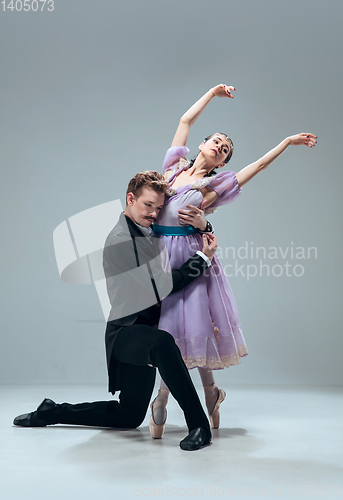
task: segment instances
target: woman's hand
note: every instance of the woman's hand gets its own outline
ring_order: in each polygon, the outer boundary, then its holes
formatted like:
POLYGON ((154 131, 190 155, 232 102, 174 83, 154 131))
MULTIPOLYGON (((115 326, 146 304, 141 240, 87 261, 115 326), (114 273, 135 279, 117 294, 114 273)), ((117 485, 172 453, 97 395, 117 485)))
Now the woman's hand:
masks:
POLYGON ((222 84, 216 86, 209 90, 194 104, 187 110, 185 114, 181 117, 180 122, 172 142, 171 147, 176 146, 185 146, 187 142, 188 137, 190 128, 195 122, 198 118, 206 106, 210 103, 214 96, 222 97, 226 97, 233 98, 232 92, 236 88, 222 84))
POLYGON ((294 135, 289 137, 290 145, 305 145, 309 147, 313 147, 318 142, 315 140, 318 137, 313 134, 307 133, 299 133, 301 134, 294 135))
POLYGON ((181 209, 178 210, 178 214, 180 222, 187 224, 189 224, 202 231, 206 230, 207 225, 207 221, 205 217, 203 209, 203 204, 204 206, 207 200, 203 200, 200 209, 192 205, 186 205, 189 210, 181 209))
POLYGON ((225 97, 234 98, 234 97, 231 93, 231 92, 237 90, 232 86, 228 86, 224 84, 220 84, 215 87, 212 88, 211 91, 214 96, 221 97, 225 97))

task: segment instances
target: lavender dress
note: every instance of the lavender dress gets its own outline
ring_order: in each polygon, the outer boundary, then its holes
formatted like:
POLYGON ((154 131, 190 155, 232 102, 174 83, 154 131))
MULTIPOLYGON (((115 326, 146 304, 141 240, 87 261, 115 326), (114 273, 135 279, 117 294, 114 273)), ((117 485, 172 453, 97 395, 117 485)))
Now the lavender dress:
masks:
MULTIPOLYGON (((184 289, 163 299, 159 328, 167 331, 172 334, 181 352, 186 365, 190 369, 196 367, 205 367, 212 370, 219 369, 240 363, 240 358, 248 354, 240 324, 233 294, 218 258, 214 256, 211 267, 207 271, 184 289)), ((171 187, 164 206, 160 213, 156 224, 163 226, 180 226, 178 215, 178 208, 187 208, 186 203, 199 207, 204 198, 200 190, 207 185, 216 191, 218 198, 204 213, 211 213, 217 207, 234 201, 241 192, 234 172, 226 171, 213 176, 203 178, 191 185, 183 186, 175 190, 171 187)), ((202 236, 198 233, 188 235, 174 236, 158 235, 165 243, 169 255, 171 270, 177 269, 198 250, 202 250, 202 236)), ((189 151, 187 147, 173 147, 167 151, 163 166, 163 171, 171 184, 178 175, 189 167, 189 163, 184 157, 189 151)))

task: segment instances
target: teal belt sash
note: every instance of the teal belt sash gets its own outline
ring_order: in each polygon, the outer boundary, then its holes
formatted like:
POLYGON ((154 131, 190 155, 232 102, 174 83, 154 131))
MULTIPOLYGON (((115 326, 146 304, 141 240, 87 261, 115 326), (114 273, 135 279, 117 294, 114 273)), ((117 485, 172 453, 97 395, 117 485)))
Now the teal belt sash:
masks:
POLYGON ((153 226, 153 230, 155 234, 158 234, 170 236, 182 236, 189 235, 193 234, 197 232, 197 229, 190 225, 182 226, 163 226, 154 224, 153 226))

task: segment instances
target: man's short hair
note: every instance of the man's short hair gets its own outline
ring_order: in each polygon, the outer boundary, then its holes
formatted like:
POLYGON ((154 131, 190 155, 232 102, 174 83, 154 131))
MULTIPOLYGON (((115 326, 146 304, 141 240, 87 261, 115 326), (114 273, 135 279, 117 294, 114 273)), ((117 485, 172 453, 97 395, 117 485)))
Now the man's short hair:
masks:
POLYGON ((127 198, 127 194, 131 192, 137 197, 139 197, 143 188, 152 188, 157 192, 165 194, 168 190, 169 186, 168 182, 164 179, 163 175, 155 171, 144 171, 136 174, 129 182, 126 194, 126 200, 127 198))

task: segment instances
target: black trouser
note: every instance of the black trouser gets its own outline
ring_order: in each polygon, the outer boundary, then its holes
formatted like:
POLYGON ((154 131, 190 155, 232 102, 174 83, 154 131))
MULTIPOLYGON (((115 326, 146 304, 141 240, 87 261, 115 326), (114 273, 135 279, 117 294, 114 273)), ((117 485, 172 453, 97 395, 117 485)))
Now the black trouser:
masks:
POLYGON ((186 421, 189 431, 199 427, 209 428, 208 420, 204 412, 186 366, 183 361, 180 351, 176 345, 174 339, 169 333, 147 325, 136 324, 125 328, 119 332, 115 342, 112 355, 116 361, 122 363, 122 384, 119 401, 98 402, 75 404, 64 403, 59 405, 48 423, 54 424, 59 423, 68 424, 98 426, 117 428, 134 428, 139 426, 144 419, 148 408, 154 386, 156 372, 155 368, 147 366, 151 364, 158 369, 161 376, 184 412, 186 421))

